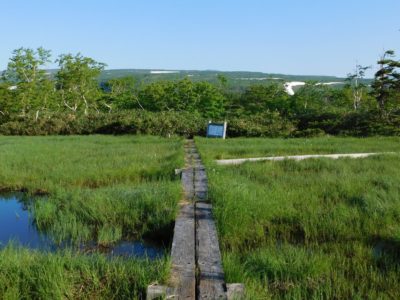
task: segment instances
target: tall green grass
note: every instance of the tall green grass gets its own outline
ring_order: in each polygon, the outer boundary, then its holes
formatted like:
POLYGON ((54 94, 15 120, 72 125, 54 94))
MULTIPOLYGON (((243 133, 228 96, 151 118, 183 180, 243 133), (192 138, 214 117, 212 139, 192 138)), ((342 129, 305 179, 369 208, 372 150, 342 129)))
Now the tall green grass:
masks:
POLYGON ((94 136, 44 137, 0 137, 0 189, 26 189, 31 192, 45 193, 60 188, 95 188, 120 184, 134 185, 143 182, 163 179, 172 180, 175 169, 183 164, 182 140, 177 138, 168 139, 148 136, 119 136, 119 137, 95 135, 94 136))
POLYGON ((270 156, 313 154, 351 153, 376 152, 398 152, 400 149, 400 137, 378 137, 362 138, 340 137, 322 137, 320 138, 307 138, 283 139, 261 138, 236 138, 224 140, 205 138, 196 138, 197 144, 204 158, 209 160, 216 159, 223 159, 270 156))
MULTIPOLYGON (((168 243, 177 211, 177 204, 182 194, 179 178, 175 176, 174 169, 182 167, 184 161, 182 139, 139 136, 80 136, 58 137, 0 137, 0 191, 25 191, 33 217, 33 221, 41 232, 45 232, 54 242, 82 244, 95 242, 102 246, 107 246, 122 240, 134 240, 148 237, 168 243)), ((0 251, 0 299, 135 299, 144 297, 145 287, 153 281, 165 282, 169 269, 169 262, 165 259, 152 261, 136 259, 108 259, 98 254, 87 256, 66 251, 54 253, 40 253, 10 246, 0 251)))
POLYGON ((99 254, 93 254, 89 256, 77 255, 67 251, 60 253, 41 253, 12 246, 9 246, 0 252, 0 299, 8 300, 33 299, 139 299, 145 299, 145 293, 148 284, 167 280, 169 267, 169 260, 165 258, 156 261, 140 260, 127 260, 115 258, 111 260, 99 254))
POLYGON ((34 202, 33 209, 34 221, 39 230, 47 232, 55 242, 60 243, 66 240, 80 243, 94 240, 103 245, 116 242, 122 238, 127 239, 133 239, 170 230, 175 218, 177 210, 177 204, 182 190, 177 182, 159 181, 143 183, 135 186, 125 185, 118 185, 93 189, 58 190, 48 196, 37 198, 34 202))
MULTIPOLYGON (((223 167, 214 165, 211 161, 218 153, 211 153, 218 142, 196 141, 208 163, 209 191, 218 228, 227 282, 245 282, 249 299, 400 299, 400 205, 400 155, 396 154, 379 156, 362 159, 315 159, 299 162, 293 161, 250 163, 238 166, 223 167)), ((382 141, 378 138, 368 140, 366 145, 362 145, 363 140, 341 140, 344 145, 343 150, 365 149, 372 150, 371 146, 382 141)), ((279 148, 291 141, 273 140, 268 140, 270 149, 279 148)), ((387 139, 382 148, 395 150, 397 139, 387 139)), ((331 149, 329 144, 324 146, 326 138, 312 140, 312 144, 320 144, 320 148, 331 149)), ((299 146, 299 152, 304 153, 305 149, 299 146)), ((266 139, 255 143, 265 143, 266 139)), ((301 140, 294 140, 295 145, 301 140)))
POLYGON ((141 137, 81 136, 79 137, 0 137, 0 190, 26 190, 34 199, 32 209, 35 223, 40 230, 45 231, 58 243, 67 240, 77 243, 94 240, 102 244, 109 244, 124 238, 139 238, 154 231, 165 231, 174 221, 181 192, 180 183, 173 170, 183 165, 182 141, 178 139, 167 139, 155 137, 141 137))

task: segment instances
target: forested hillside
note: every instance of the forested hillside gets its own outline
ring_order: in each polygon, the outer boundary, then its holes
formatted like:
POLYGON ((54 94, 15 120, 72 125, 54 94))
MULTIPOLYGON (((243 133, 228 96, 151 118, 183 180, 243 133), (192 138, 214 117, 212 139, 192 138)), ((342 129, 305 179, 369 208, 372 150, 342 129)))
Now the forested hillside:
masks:
POLYGON ((0 134, 41 134, 142 133, 168 135, 176 134, 188 136, 202 134, 207 120, 229 120, 228 136, 284 136, 289 137, 322 135, 326 134, 363 136, 372 135, 396 135, 400 133, 400 64, 393 51, 387 51, 378 62, 379 68, 373 80, 365 79, 366 67, 357 66, 355 71, 346 78, 311 76, 294 76, 248 72, 137 70, 105 70, 106 64, 81 55, 65 54, 53 59, 49 50, 20 48, 12 53, 7 70, 3 72, 0 87, 0 134), (50 62, 57 63, 57 69, 48 70, 44 67, 50 62), (291 84, 296 93, 290 93, 291 84))

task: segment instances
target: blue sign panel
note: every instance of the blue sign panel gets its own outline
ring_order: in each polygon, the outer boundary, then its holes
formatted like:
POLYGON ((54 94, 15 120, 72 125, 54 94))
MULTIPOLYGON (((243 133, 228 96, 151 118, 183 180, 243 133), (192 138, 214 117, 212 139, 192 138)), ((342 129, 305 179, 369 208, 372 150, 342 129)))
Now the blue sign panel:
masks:
POLYGON ((207 129, 207 137, 225 138, 226 128, 224 123, 218 124, 220 123, 209 123, 207 129))

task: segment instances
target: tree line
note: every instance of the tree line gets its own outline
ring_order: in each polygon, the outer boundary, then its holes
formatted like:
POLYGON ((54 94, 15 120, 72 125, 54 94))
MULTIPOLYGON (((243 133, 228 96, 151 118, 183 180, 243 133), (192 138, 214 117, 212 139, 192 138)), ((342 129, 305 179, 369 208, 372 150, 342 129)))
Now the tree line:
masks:
POLYGON ((0 134, 23 134, 92 133, 96 132, 119 133, 136 132, 191 135, 200 134, 207 119, 230 121, 230 135, 265 136, 294 136, 328 134, 370 135, 375 134, 399 134, 400 116, 400 61, 396 60, 394 51, 386 51, 378 61, 379 68, 371 85, 367 85, 364 77, 367 67, 357 65, 353 73, 349 74, 345 85, 339 88, 310 81, 298 89, 294 95, 289 95, 280 81, 266 85, 254 84, 239 92, 228 87, 228 78, 218 74, 216 84, 204 81, 193 81, 189 78, 173 81, 160 81, 143 84, 133 77, 115 78, 101 83, 98 78, 107 65, 80 54, 64 54, 52 61, 51 51, 41 48, 35 49, 21 48, 13 51, 6 70, 1 74, 0 89, 0 134), (47 70, 46 65, 51 62, 57 65, 57 70, 47 70), (197 126, 193 126, 193 119, 201 124, 197 126), (174 131, 174 125, 180 129, 174 131))

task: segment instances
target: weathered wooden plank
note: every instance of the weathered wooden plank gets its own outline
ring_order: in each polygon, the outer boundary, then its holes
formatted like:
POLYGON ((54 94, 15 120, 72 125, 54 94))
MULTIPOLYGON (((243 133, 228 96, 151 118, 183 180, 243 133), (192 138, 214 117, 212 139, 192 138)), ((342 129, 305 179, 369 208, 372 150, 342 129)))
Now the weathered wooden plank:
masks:
POLYGON ((235 299, 243 294, 241 289, 231 287, 227 295, 216 228, 212 216, 212 205, 206 202, 208 195, 208 182, 205 168, 202 163, 193 141, 188 141, 185 145, 185 156, 186 168, 182 170, 182 184, 184 188, 184 198, 181 204, 180 212, 175 222, 174 235, 171 252, 172 264, 172 272, 169 287, 159 287, 149 286, 149 297, 165 296, 169 299, 228 299, 235 299))
MULTIPOLYGON (((192 156, 194 160, 200 161, 200 156, 196 149, 194 148, 192 149, 194 149, 192 153, 192 156)), ((195 147, 194 144, 193 147, 195 147)))
POLYGON ((167 295, 167 287, 158 285, 154 284, 156 285, 149 285, 147 288, 146 296, 146 300, 152 300, 161 299, 165 299, 167 295))
POLYGON ((194 179, 194 184, 195 188, 199 188, 206 189, 208 184, 208 182, 206 178, 207 177, 199 178, 196 176, 194 179))
POLYGON ((185 144, 185 156, 186 168, 182 170, 182 175, 181 180, 184 191, 184 198, 181 204, 180 212, 175 222, 174 235, 171 252, 172 269, 170 283, 173 288, 169 290, 169 298, 174 299, 195 299, 196 287, 196 275, 195 246, 195 210, 193 200, 195 196, 194 181, 194 174, 192 153, 195 151, 194 146, 190 141, 185 144))
POLYGON ((231 284, 227 284, 227 300, 244 300, 245 298, 245 289, 244 284, 238 283, 235 283, 231 284))
POLYGON ((194 204, 186 204, 181 207, 179 215, 175 222, 174 235, 171 252, 172 268, 170 284, 175 288, 174 291, 175 296, 174 299, 195 299, 196 283, 195 270, 196 266, 195 257, 195 223, 194 204))
POLYGON ((212 207, 210 203, 197 202, 195 210, 196 216, 196 250, 198 274, 198 282, 197 293, 198 299, 226 299, 226 294, 225 290, 224 277, 218 240, 216 228, 212 216, 212 207))
POLYGON ((323 154, 307 155, 285 156, 264 157, 252 158, 234 159, 230 159, 216 160, 217 165, 233 165, 242 164, 246 162, 272 161, 280 161, 288 159, 291 160, 297 160, 297 161, 314 158, 327 158, 331 159, 348 158, 365 158, 370 156, 388 154, 393 154, 393 152, 383 152, 379 153, 361 153, 339 154, 323 154))
POLYGON ((205 169, 201 164, 200 167, 195 167, 194 170, 194 180, 195 200, 198 201, 207 201, 208 197, 208 182, 205 169))
POLYGON ((194 186, 193 181, 194 183, 194 178, 193 169, 189 167, 189 168, 183 170, 182 173, 181 181, 184 188, 185 201, 189 201, 193 199, 194 197, 194 186))

